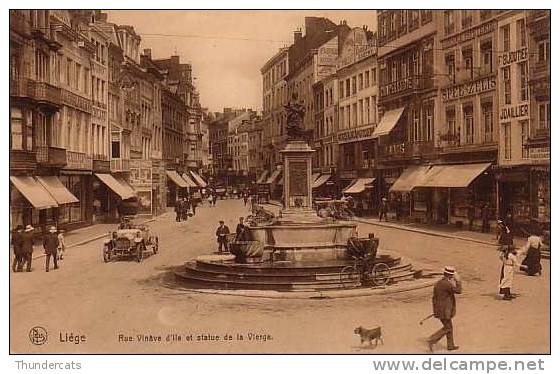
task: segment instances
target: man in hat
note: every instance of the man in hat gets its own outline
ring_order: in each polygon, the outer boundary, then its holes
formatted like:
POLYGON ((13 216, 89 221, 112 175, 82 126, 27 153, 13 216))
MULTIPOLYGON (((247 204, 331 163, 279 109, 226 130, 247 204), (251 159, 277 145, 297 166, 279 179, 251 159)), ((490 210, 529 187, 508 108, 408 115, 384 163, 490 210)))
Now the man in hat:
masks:
POLYGON ((54 265, 54 269, 58 269, 57 256, 58 249, 59 243, 57 231, 56 227, 51 226, 48 233, 45 236, 43 240, 43 246, 45 251, 46 257, 46 272, 49 272, 50 259, 52 255, 54 265))
POLYGON ((247 227, 244 222, 244 217, 239 217, 239 222, 236 228, 236 236, 235 240, 238 241, 248 241, 249 239, 249 232, 247 227))
POLYGON ((22 253, 23 259, 20 263, 18 267, 18 271, 22 271, 25 263, 26 265, 26 271, 29 272, 31 271, 32 257, 34 240, 33 242, 33 233, 34 229, 31 225, 27 225, 24 231, 21 235, 22 247, 22 253))
POLYGON ((23 266, 22 240, 23 227, 22 225, 18 225, 12 234, 12 243, 14 254, 14 259, 12 267, 13 272, 19 271, 20 265, 23 266))
POLYGON ((222 248, 226 251, 228 250, 227 245, 227 235, 231 233, 230 232, 229 228, 224 223, 224 221, 220 220, 219 222, 219 226, 216 231, 217 240, 218 244, 218 252, 222 252, 222 248))
POLYGON ((445 276, 435 284, 433 291, 433 296, 432 300, 434 317, 440 320, 443 326, 439 331, 430 336, 428 342, 430 351, 433 352, 433 345, 437 343, 444 335, 447 339, 447 349, 450 351, 459 349, 454 343, 452 319, 456 313, 456 305, 455 294, 460 294, 462 291, 462 284, 454 268, 450 266, 446 266, 443 275, 445 276))
POLYGON ((382 199, 379 216, 379 221, 382 221, 383 217, 385 218, 385 222, 386 220, 387 222, 388 202, 386 197, 383 197, 382 199))

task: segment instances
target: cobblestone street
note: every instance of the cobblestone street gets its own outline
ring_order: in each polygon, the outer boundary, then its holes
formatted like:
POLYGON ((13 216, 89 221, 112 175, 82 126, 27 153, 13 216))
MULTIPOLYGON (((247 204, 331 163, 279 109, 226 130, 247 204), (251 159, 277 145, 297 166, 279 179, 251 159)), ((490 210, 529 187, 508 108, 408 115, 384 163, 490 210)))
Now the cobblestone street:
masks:
MULTIPOLYGON (((241 200, 219 200, 216 208, 200 207, 196 216, 186 222, 176 223, 173 214, 166 213, 149 224, 160 237, 160 252, 140 263, 125 260, 104 263, 102 259, 102 239, 71 248, 58 271, 44 272, 44 258, 35 259, 32 273, 12 273, 10 277, 10 350, 15 353, 237 353, 429 353, 424 339, 439 327, 439 322, 432 319, 420 326, 417 322, 431 313, 431 288, 383 296, 374 296, 343 299, 326 299, 304 300, 255 298, 194 293, 178 288, 170 269, 198 255, 216 251, 214 231, 220 218, 233 230, 238 217, 248 213, 241 200), (360 325, 366 327, 382 326, 385 343, 375 348, 361 347, 353 329, 360 325), (35 347, 29 340, 29 330, 35 326, 44 327, 48 332, 48 342, 35 347), (65 342, 67 334, 86 335, 85 343, 65 342), (147 336, 139 343, 138 334, 147 336), (174 334, 183 336, 179 342, 174 334), (161 336, 162 342, 152 341, 161 336)), ((461 348, 457 353, 549 353, 550 268, 548 259, 543 261, 543 276, 532 277, 516 274, 513 292, 520 295, 512 302, 500 301, 497 295, 500 263, 494 246, 359 223, 361 236, 373 231, 381 240, 381 252, 387 248, 411 259, 415 265, 438 269, 449 264, 454 265, 464 280, 464 293, 458 297, 458 312, 454 321, 456 342, 461 348), (523 326, 523 339, 519 338, 519 326, 523 326)), ((446 352, 442 342, 436 352, 446 352)), ((79 243, 79 234, 71 240, 79 243)))

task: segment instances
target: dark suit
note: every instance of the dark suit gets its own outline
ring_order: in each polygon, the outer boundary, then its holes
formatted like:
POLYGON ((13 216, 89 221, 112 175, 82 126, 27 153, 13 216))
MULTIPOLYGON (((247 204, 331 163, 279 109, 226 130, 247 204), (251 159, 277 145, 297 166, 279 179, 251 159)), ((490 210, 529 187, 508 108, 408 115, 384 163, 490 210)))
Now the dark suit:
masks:
POLYGON ((228 250, 227 245, 227 235, 231 233, 230 232, 228 226, 224 225, 225 226, 219 226, 216 231, 217 240, 218 244, 218 251, 221 252, 223 247, 226 252, 228 250))
POLYGON ((23 257, 22 244, 23 246, 22 237, 22 231, 14 231, 12 235, 12 244, 15 258, 12 267, 13 272, 21 271, 23 267, 23 257))
POLYGON ((57 233, 50 233, 46 234, 43 240, 43 246, 45 250, 46 258, 46 270, 48 273, 49 269, 50 259, 52 255, 54 265, 54 269, 58 269, 57 258, 57 250, 59 243, 57 233))
POLYGON ((21 249, 22 249, 23 262, 19 264, 21 265, 20 269, 21 271, 25 262, 27 264, 26 269, 28 272, 31 271, 32 256, 33 250, 33 231, 26 231, 21 234, 22 245, 21 249))
POLYGON ((458 294, 462 292, 461 282, 456 280, 455 281, 444 278, 435 284, 433 291, 433 296, 432 300, 434 317, 440 320, 443 325, 444 326, 429 338, 429 344, 436 344, 443 336, 447 336, 447 345, 448 349, 454 347, 453 329, 452 320, 456 312, 456 305, 455 294, 458 294))
POLYGON ((236 232, 236 241, 248 241, 249 239, 249 234, 247 226, 244 224, 240 223, 237 225, 236 232))

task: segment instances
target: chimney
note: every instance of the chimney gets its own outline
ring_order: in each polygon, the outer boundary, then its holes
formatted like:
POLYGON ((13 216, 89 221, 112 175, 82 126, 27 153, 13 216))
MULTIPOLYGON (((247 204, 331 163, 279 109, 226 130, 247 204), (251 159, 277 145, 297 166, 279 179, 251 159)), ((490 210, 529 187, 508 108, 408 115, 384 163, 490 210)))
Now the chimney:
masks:
POLYGON ((152 58, 151 51, 151 49, 144 49, 143 52, 144 56, 146 56, 150 59, 152 58))
POLYGON ((180 63, 179 56, 175 55, 173 55, 172 57, 171 55, 171 60, 172 64, 176 64, 178 65, 180 63))
POLYGON ((298 30, 294 31, 294 44, 301 40, 303 34, 301 29, 296 29, 298 30))

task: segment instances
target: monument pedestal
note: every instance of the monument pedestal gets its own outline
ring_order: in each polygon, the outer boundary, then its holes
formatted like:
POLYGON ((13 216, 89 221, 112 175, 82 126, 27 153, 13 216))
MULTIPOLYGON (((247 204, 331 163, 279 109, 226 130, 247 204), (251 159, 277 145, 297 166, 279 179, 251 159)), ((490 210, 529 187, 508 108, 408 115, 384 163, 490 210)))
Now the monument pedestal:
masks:
POLYGON ((291 222, 296 223, 317 223, 321 221, 314 210, 312 204, 312 183, 311 179, 312 171, 312 157, 314 152, 305 141, 290 141, 286 146, 284 150, 280 151, 283 157, 283 173, 284 177, 283 194, 283 202, 282 217, 278 219, 283 223, 287 224, 291 222))
POLYGON ((305 141, 290 141, 282 151, 284 183, 283 190, 283 208, 280 216, 274 223, 250 228, 253 238, 263 243, 265 248, 265 254, 285 261, 320 261, 345 259, 346 255, 345 251, 348 238, 354 235, 356 231, 356 224, 352 222, 337 222, 331 219, 326 219, 319 217, 313 208, 312 191, 312 157, 314 152, 305 141))

